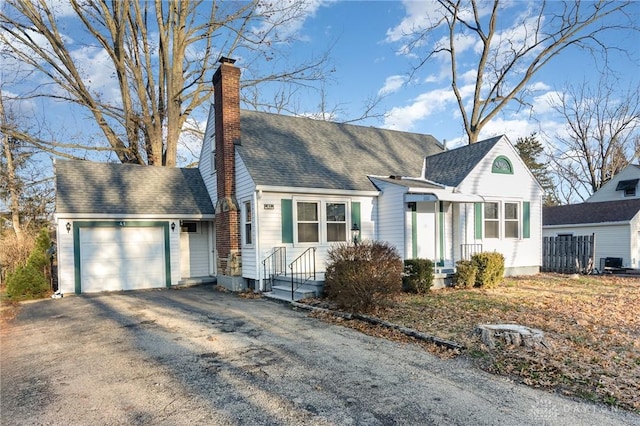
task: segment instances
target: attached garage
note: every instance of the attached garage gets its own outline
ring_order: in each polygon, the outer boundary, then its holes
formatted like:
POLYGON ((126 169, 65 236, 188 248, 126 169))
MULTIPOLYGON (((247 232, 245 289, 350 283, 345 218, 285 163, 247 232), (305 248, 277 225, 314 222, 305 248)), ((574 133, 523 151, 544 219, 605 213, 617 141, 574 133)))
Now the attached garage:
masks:
POLYGON ((79 252, 79 282, 76 282, 76 293, 143 289, 164 287, 168 285, 170 275, 167 270, 168 261, 165 243, 164 227, 151 224, 142 227, 134 222, 129 226, 123 226, 124 222, 112 224, 106 223, 101 226, 90 224, 83 226, 79 221, 78 225, 79 252))
POLYGON ((188 169, 68 160, 57 160, 55 164, 56 172, 56 207, 58 275, 59 291, 64 294, 74 294, 172 287, 187 283, 194 278, 209 279, 213 272, 212 251, 215 247, 212 239, 215 211, 199 169, 188 169), (181 244, 182 224, 194 223, 196 233, 188 235, 188 244, 181 244))

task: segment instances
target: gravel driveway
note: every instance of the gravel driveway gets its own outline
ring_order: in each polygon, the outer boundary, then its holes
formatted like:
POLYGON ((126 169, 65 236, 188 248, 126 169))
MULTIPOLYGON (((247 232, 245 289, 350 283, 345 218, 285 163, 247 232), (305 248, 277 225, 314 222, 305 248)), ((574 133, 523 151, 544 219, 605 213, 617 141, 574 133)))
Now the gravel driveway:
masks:
POLYGON ((51 299, 25 304, 19 316, 2 329, 0 362, 1 372, 0 424, 103 425, 107 424, 292 425, 391 425, 395 424, 462 425, 593 425, 640 424, 640 417, 630 413, 566 399, 478 371, 461 359, 441 360, 415 346, 377 339, 347 328, 326 324, 290 307, 262 299, 244 299, 205 286, 180 289, 131 292, 51 299))

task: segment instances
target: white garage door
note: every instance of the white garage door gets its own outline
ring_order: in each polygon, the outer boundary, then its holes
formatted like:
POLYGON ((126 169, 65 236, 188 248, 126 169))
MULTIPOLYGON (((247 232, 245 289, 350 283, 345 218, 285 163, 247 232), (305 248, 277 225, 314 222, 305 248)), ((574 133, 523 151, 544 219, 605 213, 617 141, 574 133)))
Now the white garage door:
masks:
POLYGON ((164 233, 161 227, 97 227, 97 228, 80 228, 81 293, 106 291, 140 289, 166 287, 164 240, 164 233))

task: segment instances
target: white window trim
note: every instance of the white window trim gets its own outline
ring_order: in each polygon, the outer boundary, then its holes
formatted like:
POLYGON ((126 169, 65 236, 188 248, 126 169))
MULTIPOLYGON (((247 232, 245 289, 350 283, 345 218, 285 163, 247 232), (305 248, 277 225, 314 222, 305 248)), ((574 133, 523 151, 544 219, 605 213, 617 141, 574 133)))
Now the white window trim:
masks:
POLYGON ((483 235, 483 239, 492 240, 510 241, 523 240, 523 228, 524 224, 523 211, 523 200, 505 199, 486 199, 483 203, 498 203, 498 237, 486 237, 485 220, 485 211, 483 205, 482 213, 483 235), (507 220, 505 218, 505 203, 518 204, 517 220, 518 222, 518 237, 505 237, 505 225, 507 220))
POLYGON ((346 233, 344 242, 349 242, 349 234, 351 227, 351 198, 341 198, 333 197, 329 199, 325 199, 306 197, 293 197, 292 201, 293 231, 293 245, 302 247, 321 246, 330 246, 341 242, 337 241, 327 242, 327 228, 326 205, 329 203, 338 203, 345 204, 345 213, 346 233), (319 229, 319 242, 298 242, 298 229, 297 202, 317 203, 319 207, 319 215, 318 219, 319 229))
POLYGON ((256 208, 250 198, 240 201, 241 209, 241 235, 242 247, 250 248, 254 247, 256 230, 254 225, 255 221, 256 208), (247 214, 246 206, 248 203, 252 209, 252 222, 246 222, 246 212, 247 214), (251 224, 251 243, 246 243, 246 225, 249 223, 251 224))

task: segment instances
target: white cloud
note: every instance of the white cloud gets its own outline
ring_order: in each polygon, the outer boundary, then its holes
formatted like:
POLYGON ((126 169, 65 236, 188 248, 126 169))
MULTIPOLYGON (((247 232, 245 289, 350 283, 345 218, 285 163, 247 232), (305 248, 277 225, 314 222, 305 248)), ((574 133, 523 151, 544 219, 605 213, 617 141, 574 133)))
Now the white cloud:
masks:
POLYGON ((454 95, 450 88, 442 88, 427 92, 422 94, 415 98, 411 104, 406 106, 392 108, 385 116, 383 127, 385 128, 404 131, 409 131, 413 129, 416 122, 445 109, 446 106, 456 101, 454 95))
POLYGON ((386 78, 384 86, 378 91, 378 95, 383 96, 392 93, 397 92, 404 84, 407 80, 407 76, 397 75, 393 75, 386 78))
POLYGON ((115 77, 115 72, 114 65, 106 51, 102 48, 94 47, 83 47, 70 52, 76 66, 82 74, 84 83, 91 91, 99 93, 103 100, 121 103, 121 97, 117 81, 115 77))
POLYGON ((558 91, 548 91, 544 93, 533 98, 533 110, 535 114, 540 115, 555 111, 553 110, 553 104, 556 103, 562 94, 558 91))

